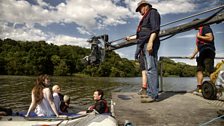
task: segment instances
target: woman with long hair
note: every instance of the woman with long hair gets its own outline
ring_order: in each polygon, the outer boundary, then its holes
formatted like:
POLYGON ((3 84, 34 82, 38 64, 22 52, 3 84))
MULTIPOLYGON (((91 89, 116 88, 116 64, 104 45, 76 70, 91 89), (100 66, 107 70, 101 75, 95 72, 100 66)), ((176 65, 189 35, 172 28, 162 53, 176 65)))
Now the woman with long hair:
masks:
POLYGON ((28 117, 31 111, 35 109, 35 111, 34 111, 37 115, 38 116, 52 116, 56 115, 58 117, 59 115, 57 111, 54 103, 52 98, 52 94, 50 89, 49 87, 50 83, 50 79, 49 79, 48 75, 44 74, 46 75, 41 75, 37 78, 36 83, 32 90, 32 100, 30 106, 26 115, 24 116, 28 117))

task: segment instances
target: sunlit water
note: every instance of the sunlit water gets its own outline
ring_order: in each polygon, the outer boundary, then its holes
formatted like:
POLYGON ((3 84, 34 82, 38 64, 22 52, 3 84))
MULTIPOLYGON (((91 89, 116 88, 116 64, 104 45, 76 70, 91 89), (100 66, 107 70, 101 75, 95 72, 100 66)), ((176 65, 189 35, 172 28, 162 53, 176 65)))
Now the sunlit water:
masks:
MULTIPOLYGON (((57 84, 61 86, 62 90, 62 94, 68 94, 71 98, 71 102, 69 112, 77 112, 82 110, 86 110, 90 105, 94 103, 93 98, 93 91, 96 89, 103 89, 105 93, 105 97, 108 102, 110 102, 111 96, 111 92, 136 92, 140 89, 141 77, 129 78, 96 78, 88 77, 90 78, 72 77, 56 77, 51 77, 52 85, 57 84)), ((21 111, 27 111, 31 101, 31 91, 34 85, 36 77, 20 76, 0 76, 0 106, 5 107, 12 108, 14 112, 21 111)), ((172 77, 163 78, 163 91, 174 91, 193 90, 196 86, 196 78, 186 78, 172 77)))

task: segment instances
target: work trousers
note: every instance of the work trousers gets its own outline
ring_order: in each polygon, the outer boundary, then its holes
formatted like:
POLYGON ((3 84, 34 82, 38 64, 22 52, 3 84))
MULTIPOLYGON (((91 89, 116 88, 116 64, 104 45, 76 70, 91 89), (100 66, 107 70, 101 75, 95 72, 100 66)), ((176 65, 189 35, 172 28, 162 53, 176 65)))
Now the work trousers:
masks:
POLYGON ((147 89, 148 95, 152 97, 154 99, 158 98, 159 86, 158 87, 159 83, 158 68, 158 58, 157 53, 158 55, 158 50, 153 50, 153 51, 150 55, 149 52, 147 50, 147 42, 144 46, 145 62, 145 67, 147 71, 147 82, 148 86, 147 89))

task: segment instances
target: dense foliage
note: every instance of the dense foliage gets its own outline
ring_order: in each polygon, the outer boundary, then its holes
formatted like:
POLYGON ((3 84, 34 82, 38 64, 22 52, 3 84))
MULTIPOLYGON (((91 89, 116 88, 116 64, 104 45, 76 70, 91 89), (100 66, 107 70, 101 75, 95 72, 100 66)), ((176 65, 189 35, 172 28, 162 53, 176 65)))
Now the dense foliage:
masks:
MULTIPOLYGON (((9 39, 1 40, 0 38, 0 75, 37 75, 45 73, 51 75, 58 75, 60 76, 78 74, 82 74, 90 76, 109 77, 107 76, 116 77, 132 77, 141 75, 139 68, 139 64, 133 61, 121 57, 113 51, 107 52, 105 57, 105 61, 99 65, 93 66, 85 66, 81 61, 81 59, 90 53, 90 50, 82 47, 68 45, 56 46, 58 45, 49 44, 44 41, 32 42, 17 41, 9 39)), ((190 66, 186 64, 180 63, 176 63, 169 59, 163 59, 163 76, 168 76, 172 75, 179 76, 195 76, 195 67, 190 66)))
POLYGON ((90 53, 90 50, 88 49, 75 46, 66 45, 58 46, 52 44, 48 44, 44 41, 32 42, 28 42, 16 41, 10 39, 0 40, 0 75, 38 75, 44 73, 52 75, 71 75, 75 73, 79 73, 92 76, 115 76, 120 77, 129 76, 127 77, 134 76, 138 76, 139 72, 139 69, 135 67, 134 63, 126 59, 123 59, 118 55, 114 52, 108 52, 106 56, 105 62, 100 65, 96 66, 85 66, 81 61, 81 59, 90 53))
MULTIPOLYGON (((183 63, 180 62, 176 63, 172 60, 171 60, 168 58, 163 58, 162 61, 162 72, 163 76, 167 77, 168 76, 173 76, 186 77, 190 77, 195 76, 196 72, 196 66, 191 66, 187 64, 183 63)), ((161 61, 160 62, 161 64, 161 61)))

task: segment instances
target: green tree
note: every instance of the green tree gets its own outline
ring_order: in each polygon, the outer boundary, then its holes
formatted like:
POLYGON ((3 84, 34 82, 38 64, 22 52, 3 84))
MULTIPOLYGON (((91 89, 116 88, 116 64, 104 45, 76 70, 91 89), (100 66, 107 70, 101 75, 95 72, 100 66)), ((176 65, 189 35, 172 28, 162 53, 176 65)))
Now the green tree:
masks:
MULTIPOLYGON (((0 74, 17 75, 37 75, 41 74, 60 75, 72 75, 75 73, 80 73, 85 74, 91 76, 100 76, 107 77, 105 76, 118 77, 127 77, 140 76, 141 72, 139 66, 135 61, 131 61, 125 58, 122 58, 117 54, 113 51, 107 51, 104 62, 98 65, 92 66, 85 66, 81 61, 82 58, 90 54, 90 49, 88 49, 76 46, 66 45, 58 46, 53 44, 49 44, 44 41, 17 41, 9 39, 1 40, 0 38, 0 74)), ((182 63, 176 63, 168 58, 165 58, 159 62, 163 64, 163 76, 195 76, 195 67, 182 63)))
POLYGON ((59 76, 63 75, 63 76, 67 75, 68 69, 68 68, 64 60, 60 60, 60 63, 56 66, 55 67, 54 71, 54 75, 58 75, 59 76))

